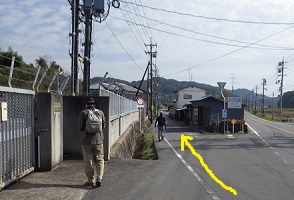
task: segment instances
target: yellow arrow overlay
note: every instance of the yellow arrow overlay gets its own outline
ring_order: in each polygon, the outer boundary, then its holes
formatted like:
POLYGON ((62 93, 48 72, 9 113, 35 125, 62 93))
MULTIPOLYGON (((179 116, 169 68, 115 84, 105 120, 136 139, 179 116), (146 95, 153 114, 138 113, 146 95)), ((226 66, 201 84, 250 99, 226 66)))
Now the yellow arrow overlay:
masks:
POLYGON ((181 136, 181 151, 184 151, 185 144, 187 146, 195 157, 197 157, 200 162, 200 163, 202 166, 211 177, 214 180, 221 186, 226 190, 230 191, 231 192, 235 195, 237 195, 237 191, 233 188, 226 185, 218 178, 216 177, 212 171, 207 165, 204 161, 201 155, 198 153, 196 151, 193 147, 189 142, 189 140, 193 140, 193 137, 189 136, 185 136, 183 133, 181 136))

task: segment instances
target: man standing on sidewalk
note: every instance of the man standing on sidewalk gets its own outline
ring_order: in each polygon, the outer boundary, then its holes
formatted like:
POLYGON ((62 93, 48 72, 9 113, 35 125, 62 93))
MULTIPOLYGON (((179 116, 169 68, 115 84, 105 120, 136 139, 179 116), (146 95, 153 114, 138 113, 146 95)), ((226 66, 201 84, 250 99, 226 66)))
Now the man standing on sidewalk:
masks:
POLYGON ((165 119, 163 116, 163 115, 161 111, 160 114, 156 119, 155 124, 155 128, 157 123, 158 123, 158 140, 159 142, 164 139, 163 127, 163 125, 166 130, 166 126, 165 119))
POLYGON ((80 113, 77 124, 77 129, 84 132, 82 140, 82 151, 84 163, 85 172, 88 179, 88 181, 83 185, 88 186, 100 187, 104 171, 104 163, 103 140, 103 132, 102 130, 105 126, 105 118, 104 113, 100 110, 95 108, 96 104, 95 100, 89 96, 85 101, 84 105, 85 109, 80 113), (97 172, 97 177, 94 176, 94 166, 97 172))

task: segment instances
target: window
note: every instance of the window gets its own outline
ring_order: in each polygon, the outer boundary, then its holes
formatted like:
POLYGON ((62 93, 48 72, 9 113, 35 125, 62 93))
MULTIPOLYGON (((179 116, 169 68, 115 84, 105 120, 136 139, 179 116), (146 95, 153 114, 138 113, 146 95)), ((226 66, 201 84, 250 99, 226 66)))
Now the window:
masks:
POLYGON ((184 99, 192 99, 192 95, 186 94, 184 94, 184 99))

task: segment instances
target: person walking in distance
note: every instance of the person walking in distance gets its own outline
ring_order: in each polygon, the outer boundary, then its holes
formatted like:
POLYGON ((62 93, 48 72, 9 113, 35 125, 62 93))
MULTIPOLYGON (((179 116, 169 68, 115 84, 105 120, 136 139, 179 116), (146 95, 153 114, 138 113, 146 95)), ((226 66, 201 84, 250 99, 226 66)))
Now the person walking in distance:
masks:
POLYGON ((101 186, 102 179, 104 171, 104 160, 103 141, 104 137, 103 136, 103 131, 102 131, 106 124, 105 119, 104 113, 100 110, 96 108, 96 103, 94 99, 88 96, 84 103, 84 110, 80 113, 77 124, 77 129, 84 132, 82 139, 82 152, 84 163, 84 167, 86 175, 88 180, 83 184, 86 186, 97 187, 101 186), (96 168, 97 177, 95 177, 94 173, 94 168, 96 168))
POLYGON ((164 139, 163 127, 163 125, 166 130, 166 126, 165 119, 163 116, 162 111, 160 114, 156 119, 155 124, 155 128, 157 123, 158 125, 157 124, 158 128, 158 140, 159 142, 164 139))

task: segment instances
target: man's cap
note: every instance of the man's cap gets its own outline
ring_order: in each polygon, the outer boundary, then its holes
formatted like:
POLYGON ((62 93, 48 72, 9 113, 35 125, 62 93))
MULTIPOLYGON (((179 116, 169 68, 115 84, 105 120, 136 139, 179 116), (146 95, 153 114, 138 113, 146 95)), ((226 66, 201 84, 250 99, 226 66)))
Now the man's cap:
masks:
POLYGON ((89 98, 86 98, 84 103, 87 104, 96 104, 95 100, 91 97, 87 97, 89 98))

